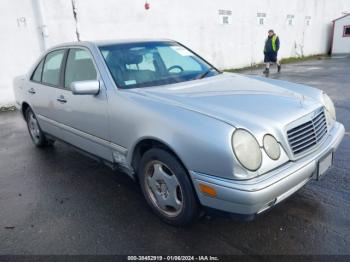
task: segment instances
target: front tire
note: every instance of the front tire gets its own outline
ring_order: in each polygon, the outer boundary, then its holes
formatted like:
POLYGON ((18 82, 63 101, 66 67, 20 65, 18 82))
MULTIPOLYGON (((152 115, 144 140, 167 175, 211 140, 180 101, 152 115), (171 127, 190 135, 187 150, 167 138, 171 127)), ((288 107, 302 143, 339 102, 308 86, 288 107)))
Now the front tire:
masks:
POLYGON ((189 177, 185 169, 175 156, 168 152, 162 149, 154 148, 146 152, 142 157, 138 171, 138 176, 141 188, 147 202, 155 214, 168 224, 182 226, 193 222, 198 216, 199 208, 195 194, 189 177))
POLYGON ((53 145, 54 141, 46 138, 40 127, 36 117, 33 111, 29 108, 26 111, 26 120, 29 133, 33 142, 36 147, 42 147, 49 146, 53 145))

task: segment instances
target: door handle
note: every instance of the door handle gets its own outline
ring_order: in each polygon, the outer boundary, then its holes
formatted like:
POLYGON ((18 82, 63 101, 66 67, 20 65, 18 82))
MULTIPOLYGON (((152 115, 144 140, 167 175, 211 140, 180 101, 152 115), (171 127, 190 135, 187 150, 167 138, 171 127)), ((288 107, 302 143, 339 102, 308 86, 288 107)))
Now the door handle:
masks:
POLYGON ((57 100, 58 101, 61 103, 66 103, 67 101, 64 97, 63 95, 62 95, 58 97, 57 100))
POLYGON ((34 88, 30 88, 28 91, 28 93, 33 94, 37 93, 36 92, 34 88))

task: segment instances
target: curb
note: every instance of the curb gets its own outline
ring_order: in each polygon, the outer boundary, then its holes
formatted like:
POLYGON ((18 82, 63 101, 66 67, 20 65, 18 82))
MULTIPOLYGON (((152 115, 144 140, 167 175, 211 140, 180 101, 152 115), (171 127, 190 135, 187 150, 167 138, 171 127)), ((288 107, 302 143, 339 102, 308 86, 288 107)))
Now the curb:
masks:
POLYGON ((4 107, 0 107, 0 112, 4 112, 13 111, 17 110, 15 106, 2 106, 4 107))

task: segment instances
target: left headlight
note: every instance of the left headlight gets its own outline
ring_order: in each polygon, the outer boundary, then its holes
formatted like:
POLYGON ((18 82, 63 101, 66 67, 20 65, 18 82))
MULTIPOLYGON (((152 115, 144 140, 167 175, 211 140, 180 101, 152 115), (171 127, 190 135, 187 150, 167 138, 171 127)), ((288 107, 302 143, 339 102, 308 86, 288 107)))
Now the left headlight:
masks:
POLYGON ((255 171, 261 166, 262 160, 262 153, 259 145, 256 139, 252 134, 247 131, 243 129, 238 129, 233 133, 232 140, 232 145, 235 156, 242 166, 251 171, 255 171))
POLYGON ((325 93, 323 93, 323 102, 326 109, 330 116, 333 120, 336 120, 336 113, 334 104, 330 97, 325 93))

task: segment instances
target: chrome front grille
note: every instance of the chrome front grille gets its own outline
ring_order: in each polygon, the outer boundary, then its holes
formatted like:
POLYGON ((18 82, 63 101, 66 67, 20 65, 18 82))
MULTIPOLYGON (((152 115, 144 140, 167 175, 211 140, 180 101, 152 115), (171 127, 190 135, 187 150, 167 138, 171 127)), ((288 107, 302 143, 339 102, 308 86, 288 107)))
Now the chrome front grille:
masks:
POLYGON ((303 123, 287 131, 287 133, 289 144, 294 154, 297 155, 302 153, 312 148, 318 144, 325 136, 327 132, 327 124, 325 114, 323 108, 313 116, 310 120, 303 123))

